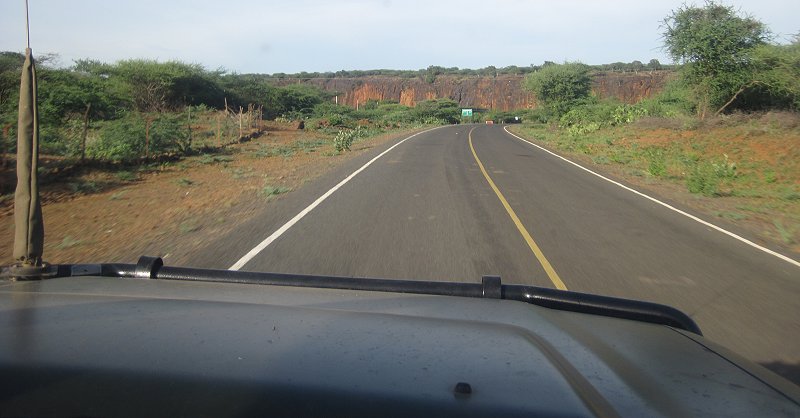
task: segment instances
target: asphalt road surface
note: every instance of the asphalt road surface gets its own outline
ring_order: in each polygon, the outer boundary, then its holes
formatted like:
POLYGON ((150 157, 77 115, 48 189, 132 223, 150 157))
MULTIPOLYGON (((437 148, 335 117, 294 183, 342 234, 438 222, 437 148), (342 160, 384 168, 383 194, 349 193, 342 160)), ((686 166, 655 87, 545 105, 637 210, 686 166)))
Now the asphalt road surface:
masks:
POLYGON ((800 268, 582 170, 505 132, 502 126, 462 125, 435 129, 373 149, 330 174, 265 206, 264 213, 197 255, 195 266, 227 269, 237 263, 241 270, 367 277, 479 282, 481 275, 500 275, 504 283, 526 284, 653 301, 674 306, 691 315, 707 336, 752 360, 769 366, 796 381, 800 371, 800 268), (320 202, 319 198, 382 152, 381 156, 320 202), (251 251, 269 237, 269 243, 259 252, 251 251), (317 203, 298 220, 298 213, 317 203))

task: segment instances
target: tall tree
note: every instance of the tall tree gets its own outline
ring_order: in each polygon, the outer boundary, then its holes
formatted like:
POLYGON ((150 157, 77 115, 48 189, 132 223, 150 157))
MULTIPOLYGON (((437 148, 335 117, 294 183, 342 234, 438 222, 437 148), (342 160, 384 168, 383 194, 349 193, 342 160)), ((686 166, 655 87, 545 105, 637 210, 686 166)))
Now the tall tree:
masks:
POLYGON ((687 80, 694 88, 698 104, 698 112, 701 117, 705 116, 710 107, 720 107, 733 96, 751 77, 752 68, 750 55, 754 48, 767 42, 770 36, 768 29, 763 23, 749 16, 740 16, 733 7, 719 4, 709 0, 703 7, 691 6, 686 5, 672 12, 663 22, 664 46, 674 60, 685 64, 683 71, 687 80))
POLYGON ((526 87, 534 93, 539 102, 559 116, 565 113, 589 96, 591 88, 591 79, 589 75, 589 67, 582 63, 546 64, 541 69, 528 75, 526 79, 526 87))

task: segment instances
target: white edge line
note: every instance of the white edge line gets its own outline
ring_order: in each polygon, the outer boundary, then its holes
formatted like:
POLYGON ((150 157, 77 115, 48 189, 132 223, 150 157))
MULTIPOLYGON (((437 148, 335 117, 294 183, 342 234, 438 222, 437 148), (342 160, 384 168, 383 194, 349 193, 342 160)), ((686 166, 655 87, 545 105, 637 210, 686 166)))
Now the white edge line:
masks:
POLYGON ((445 126, 440 126, 416 133, 398 142, 372 159, 322 195, 265 239, 236 262, 228 270, 236 271, 240 269, 252 259, 314 209, 331 195, 372 164, 381 157, 408 140, 418 135, 438 129, 445 126))
POLYGON ((551 151, 508 131, 508 127, 504 127, 505 132, 514 137, 528 144, 538 148, 585 171, 622 188, 654 202, 693 220, 714 229, 753 247, 766 253, 770 254, 796 266, 800 267, 800 262, 789 257, 759 245, 747 239, 729 231, 699 218, 659 200, 597 173, 551 151))

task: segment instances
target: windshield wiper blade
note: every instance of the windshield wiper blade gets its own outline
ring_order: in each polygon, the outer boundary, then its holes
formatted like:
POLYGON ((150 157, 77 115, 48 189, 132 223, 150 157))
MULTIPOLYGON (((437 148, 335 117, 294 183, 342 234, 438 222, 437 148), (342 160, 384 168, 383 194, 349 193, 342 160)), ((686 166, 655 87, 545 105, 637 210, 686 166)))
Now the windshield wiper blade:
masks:
POLYGON ((619 318, 664 325, 702 335, 701 330, 691 318, 680 310, 663 304, 527 285, 503 285, 499 276, 484 276, 480 283, 444 282, 329 276, 205 269, 165 266, 160 258, 143 256, 137 264, 79 264, 58 266, 58 277, 91 276, 248 284, 402 293, 514 300, 552 309, 619 318))

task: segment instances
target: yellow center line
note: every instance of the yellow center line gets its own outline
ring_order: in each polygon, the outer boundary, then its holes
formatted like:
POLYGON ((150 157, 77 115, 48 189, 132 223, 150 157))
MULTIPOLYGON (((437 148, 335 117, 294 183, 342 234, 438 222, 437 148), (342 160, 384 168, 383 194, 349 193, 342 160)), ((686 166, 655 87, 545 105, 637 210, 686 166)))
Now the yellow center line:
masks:
POLYGON ((567 290, 567 288, 535 242, 497 186, 493 181, 479 158, 474 148, 471 135, 475 128, 473 128, 468 135, 470 149, 481 171, 491 187, 494 191, 509 215, 531 250, 542 266, 550 279, 556 288, 562 290, 567 290))

